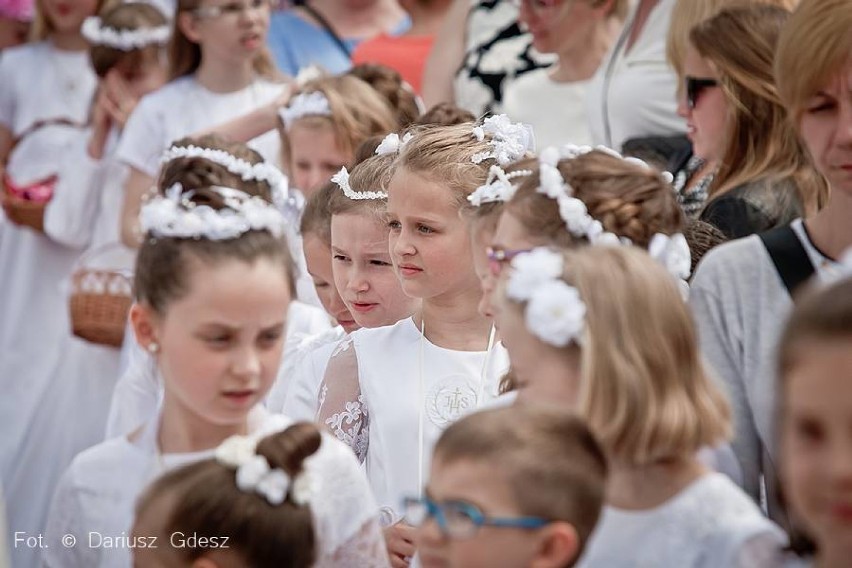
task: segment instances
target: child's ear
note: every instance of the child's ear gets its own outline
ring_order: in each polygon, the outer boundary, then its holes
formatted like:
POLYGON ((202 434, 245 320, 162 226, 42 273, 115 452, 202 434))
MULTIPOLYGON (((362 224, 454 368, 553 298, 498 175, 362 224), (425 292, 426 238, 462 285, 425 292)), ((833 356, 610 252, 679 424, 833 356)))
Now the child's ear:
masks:
POLYGON ((197 20, 191 12, 183 11, 177 14, 177 26, 179 31, 190 41, 194 43, 200 43, 200 36, 197 29, 197 20))
POLYGON ((571 524, 564 522, 553 522, 542 529, 539 545, 536 555, 530 563, 530 568, 562 568, 575 565, 580 546, 579 537, 576 530, 571 524))
POLYGON ((130 309, 129 318, 137 343, 140 347, 148 352, 155 353, 159 350, 158 329, 158 324, 159 318, 147 304, 134 303, 130 309))

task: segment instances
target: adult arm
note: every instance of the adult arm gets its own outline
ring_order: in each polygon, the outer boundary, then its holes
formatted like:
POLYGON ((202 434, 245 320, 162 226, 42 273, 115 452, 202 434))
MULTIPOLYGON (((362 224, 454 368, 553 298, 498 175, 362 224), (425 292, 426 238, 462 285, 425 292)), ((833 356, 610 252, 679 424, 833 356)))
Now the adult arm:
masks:
POLYGON ((279 96, 273 101, 239 117, 218 125, 196 132, 193 136, 200 136, 215 133, 226 137, 234 141, 245 143, 277 127, 279 119, 278 112, 281 107, 287 104, 292 93, 291 85, 287 85, 279 96))
POLYGON ((422 86, 422 94, 427 109, 441 102, 453 103, 455 98, 453 91, 453 78, 463 61, 465 50, 465 30, 471 5, 470 0, 455 0, 445 17, 444 22, 434 42, 432 50, 425 64, 422 86))
POLYGON ((127 246, 134 249, 139 248, 142 240, 141 229, 139 223, 139 215, 144 195, 149 192, 155 181, 152 177, 134 167, 130 167, 130 172, 124 187, 124 201, 122 209, 120 233, 122 242, 127 246))

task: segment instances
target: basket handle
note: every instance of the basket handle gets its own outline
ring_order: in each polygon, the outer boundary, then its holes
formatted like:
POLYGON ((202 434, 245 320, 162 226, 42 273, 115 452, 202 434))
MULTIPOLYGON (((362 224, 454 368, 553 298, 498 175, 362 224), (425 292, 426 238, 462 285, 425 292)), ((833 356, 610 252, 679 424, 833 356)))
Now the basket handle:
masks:
MULTIPOLYGON (((124 249, 128 248, 121 243, 117 242, 109 242, 89 249, 79 256, 72 266, 71 274, 72 274, 84 266, 87 261, 106 251, 124 249)), ((123 269, 113 271, 124 276, 129 279, 131 279, 133 275, 133 270, 123 269)))

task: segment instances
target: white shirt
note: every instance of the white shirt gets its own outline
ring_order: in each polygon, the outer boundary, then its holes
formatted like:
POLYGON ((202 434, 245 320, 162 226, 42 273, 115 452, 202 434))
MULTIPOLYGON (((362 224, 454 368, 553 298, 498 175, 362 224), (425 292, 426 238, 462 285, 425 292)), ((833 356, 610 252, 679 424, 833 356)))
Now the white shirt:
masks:
POLYGON ((658 568, 668 566, 683 568, 749 568, 774 567, 778 551, 785 545, 786 537, 780 529, 764 517, 756 505, 727 477, 718 473, 707 473, 660 506, 648 510, 630 511, 606 506, 581 558, 577 568, 658 568))
POLYGON ((583 145, 592 145, 592 139, 588 122, 586 102, 589 81, 557 82, 551 79, 548 69, 537 69, 521 76, 506 85, 503 96, 503 111, 514 121, 532 125, 535 135, 536 147, 540 149, 568 144, 583 145))

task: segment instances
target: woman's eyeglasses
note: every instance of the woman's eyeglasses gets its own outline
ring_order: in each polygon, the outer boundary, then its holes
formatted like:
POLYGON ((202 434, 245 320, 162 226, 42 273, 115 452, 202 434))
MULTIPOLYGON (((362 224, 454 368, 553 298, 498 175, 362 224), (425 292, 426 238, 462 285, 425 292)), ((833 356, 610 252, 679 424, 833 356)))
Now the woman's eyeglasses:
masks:
POLYGON ((685 85, 687 104, 690 109, 694 109, 701 94, 707 88, 717 87, 719 83, 717 79, 707 78, 699 78, 691 76, 685 76, 685 85))
POLYGON ((528 252, 532 249, 507 249, 488 247, 487 246, 486 251, 490 273, 494 276, 498 276, 502 271, 503 265, 509 262, 518 255, 524 253, 528 252))
POLYGON ((472 538, 482 526, 528 529, 537 529, 550 523, 547 519, 535 517, 488 517, 474 505, 463 501, 451 501, 439 504, 428 497, 422 498, 408 498, 404 499, 405 521, 413 526, 418 527, 425 523, 429 518, 434 518, 443 534, 453 539, 465 539, 472 538))
POLYGON ((230 16, 238 16, 246 12, 253 10, 259 10, 270 5, 269 0, 250 0, 247 2, 234 2, 213 6, 202 6, 191 11, 197 17, 203 19, 212 19, 223 15, 230 16))

